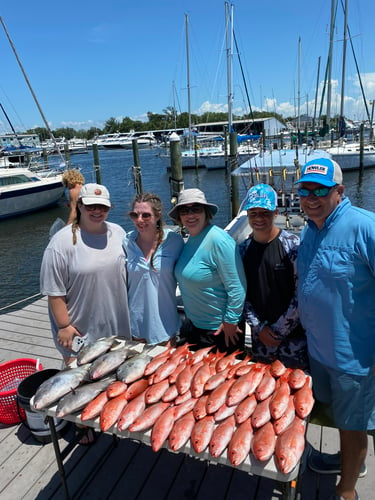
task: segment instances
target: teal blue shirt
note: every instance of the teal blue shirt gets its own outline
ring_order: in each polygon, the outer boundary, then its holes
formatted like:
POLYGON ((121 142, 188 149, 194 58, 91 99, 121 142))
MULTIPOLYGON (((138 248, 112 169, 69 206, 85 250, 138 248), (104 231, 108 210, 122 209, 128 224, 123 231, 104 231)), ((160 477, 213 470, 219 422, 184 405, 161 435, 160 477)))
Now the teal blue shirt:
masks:
POLYGON ((246 280, 241 259, 234 239, 222 229, 215 225, 210 224, 196 236, 189 236, 175 267, 175 273, 180 289, 186 315, 197 328, 208 329, 217 329, 222 322, 237 324, 242 314, 246 290, 246 280))

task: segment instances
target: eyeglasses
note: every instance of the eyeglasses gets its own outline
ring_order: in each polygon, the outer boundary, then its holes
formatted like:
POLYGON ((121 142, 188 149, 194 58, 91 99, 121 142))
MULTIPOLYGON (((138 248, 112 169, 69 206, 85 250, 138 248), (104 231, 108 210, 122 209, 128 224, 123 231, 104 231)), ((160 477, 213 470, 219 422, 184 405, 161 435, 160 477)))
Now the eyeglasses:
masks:
POLYGON ((83 203, 83 205, 87 211, 92 212, 90 211, 100 210, 106 212, 108 212, 110 208, 111 207, 105 206, 107 205, 96 204, 84 205, 83 203))
POLYGON ((152 213, 146 212, 142 213, 138 213, 134 211, 130 211, 129 214, 130 218, 136 220, 140 217, 144 220, 150 219, 152 217, 152 213))
POLYGON ((195 214, 199 214, 203 212, 204 211, 204 207, 201 205, 193 205, 191 206, 183 206, 178 209, 180 215, 184 216, 190 214, 190 213, 195 214))
POLYGON ((328 195, 331 190, 334 186, 330 187, 322 187, 311 190, 310 190, 306 188, 300 188, 298 189, 298 193, 300 197, 307 197, 311 194, 312 194, 317 197, 324 197, 328 195))
POLYGON ((255 212, 248 211, 247 213, 250 218, 268 218, 272 216, 273 216, 274 212, 271 211, 255 212))

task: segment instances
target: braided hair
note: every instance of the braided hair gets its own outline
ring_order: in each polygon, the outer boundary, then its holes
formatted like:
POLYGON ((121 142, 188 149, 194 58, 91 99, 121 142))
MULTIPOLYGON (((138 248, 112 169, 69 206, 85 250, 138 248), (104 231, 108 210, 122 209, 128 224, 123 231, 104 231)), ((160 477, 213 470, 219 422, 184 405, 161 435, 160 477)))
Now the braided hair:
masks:
POLYGON ((164 234, 163 225, 164 227, 164 222, 162 219, 162 209, 163 207, 161 199, 157 195, 153 193, 148 192, 137 194, 132 203, 132 209, 134 209, 135 204, 144 202, 149 204, 154 215, 159 217, 156 225, 157 233, 157 245, 151 256, 150 263, 152 269, 156 272, 153 262, 154 256, 158 247, 159 247, 163 240, 164 234))
POLYGON ((79 208, 79 204, 77 201, 76 211, 76 215, 73 221, 72 222, 72 227, 73 241, 73 245, 76 245, 77 241, 77 231, 79 228, 79 224, 81 216, 81 213, 79 208))

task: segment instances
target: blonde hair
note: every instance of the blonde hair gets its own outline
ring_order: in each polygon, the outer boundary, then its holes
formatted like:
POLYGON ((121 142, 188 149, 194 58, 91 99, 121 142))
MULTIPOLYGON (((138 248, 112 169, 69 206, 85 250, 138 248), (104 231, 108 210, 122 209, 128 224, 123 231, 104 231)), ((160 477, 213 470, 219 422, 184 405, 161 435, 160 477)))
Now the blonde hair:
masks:
POLYGON ((81 184, 83 185, 85 181, 84 177, 81 172, 77 169, 68 169, 63 173, 62 177, 62 181, 65 187, 66 187, 70 189, 74 188, 77 184, 81 184))
POLYGON ((157 249, 163 241, 164 234, 163 225, 164 227, 164 222, 162 218, 162 208, 163 208, 161 199, 155 194, 147 192, 149 193, 143 193, 136 195, 131 205, 133 210, 136 203, 142 203, 144 202, 149 204, 154 215, 159 217, 156 227, 157 231, 157 245, 151 256, 150 263, 151 267, 155 272, 156 270, 153 264, 153 260, 157 249))

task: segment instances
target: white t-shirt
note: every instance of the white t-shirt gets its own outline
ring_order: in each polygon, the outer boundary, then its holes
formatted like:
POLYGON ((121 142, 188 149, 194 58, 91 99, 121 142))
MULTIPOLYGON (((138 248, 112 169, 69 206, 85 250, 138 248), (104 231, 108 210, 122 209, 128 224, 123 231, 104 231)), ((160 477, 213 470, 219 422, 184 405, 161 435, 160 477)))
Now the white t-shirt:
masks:
MULTIPOLYGON (((117 224, 106 222, 107 232, 103 234, 91 234, 79 229, 76 231, 77 241, 73 246, 72 226, 68 225, 56 233, 51 240, 44 253, 41 269, 40 282, 41 292, 48 296, 65 296, 69 317, 73 326, 83 335, 88 335, 87 342, 91 342, 99 338, 115 335, 131 338, 130 333, 125 256, 122 246, 125 231, 117 224)), ((57 326, 50 311, 51 326, 56 346, 63 356, 70 356, 75 355, 57 343, 57 326)))

